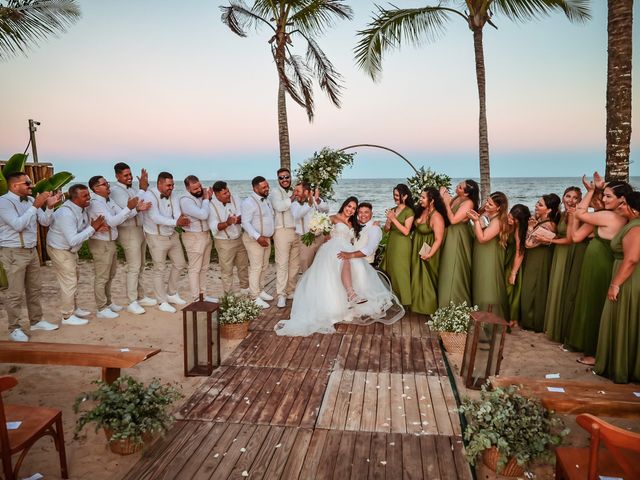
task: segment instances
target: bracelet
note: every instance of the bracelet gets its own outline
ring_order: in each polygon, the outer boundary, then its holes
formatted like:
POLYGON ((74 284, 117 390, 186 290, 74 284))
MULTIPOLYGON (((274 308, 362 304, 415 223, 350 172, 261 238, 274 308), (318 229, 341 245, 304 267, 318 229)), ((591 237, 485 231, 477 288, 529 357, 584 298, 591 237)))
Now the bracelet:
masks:
POLYGON ((610 283, 610 288, 612 288, 619 289, 620 287, 621 286, 612 283, 611 285, 610 283))

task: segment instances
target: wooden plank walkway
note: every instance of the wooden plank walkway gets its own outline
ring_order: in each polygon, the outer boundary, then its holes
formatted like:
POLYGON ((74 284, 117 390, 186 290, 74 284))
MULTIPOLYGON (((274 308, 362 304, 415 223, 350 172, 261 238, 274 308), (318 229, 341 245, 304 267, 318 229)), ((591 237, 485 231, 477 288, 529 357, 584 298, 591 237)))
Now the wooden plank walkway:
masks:
POLYGON ((129 479, 222 479, 226 478, 337 479, 472 479, 471 472, 465 458, 455 401, 436 337, 431 335, 423 316, 410 314, 392 326, 377 324, 366 326, 340 324, 335 334, 304 337, 279 337, 272 331, 275 324, 289 315, 290 306, 284 309, 270 308, 251 324, 249 335, 184 404, 177 414, 178 420, 166 437, 154 443, 125 477, 129 479))

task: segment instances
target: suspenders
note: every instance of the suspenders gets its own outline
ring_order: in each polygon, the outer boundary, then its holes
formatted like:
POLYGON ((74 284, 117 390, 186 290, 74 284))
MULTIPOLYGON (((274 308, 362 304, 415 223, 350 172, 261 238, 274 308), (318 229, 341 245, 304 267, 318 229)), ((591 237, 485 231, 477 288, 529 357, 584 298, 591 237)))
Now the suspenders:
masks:
POLYGON ((257 206, 260 214, 260 236, 263 236, 263 232, 264 228, 263 221, 262 210, 260 204, 255 198, 256 197, 249 197, 253 199, 257 206))
MULTIPOLYGON (((210 203, 214 209, 214 210, 219 221, 218 223, 222 223, 223 221, 221 217, 220 213, 214 202, 211 199, 210 203)), ((233 206, 236 213, 237 213, 237 208, 232 195, 231 198, 231 202, 233 206)), ((230 235, 228 233, 225 228, 223 231, 227 237, 229 239, 230 239, 230 235)))
MULTIPOLYGON (((79 230, 79 227, 80 227, 82 227, 82 224, 79 226, 78 225, 77 223, 78 219, 74 212, 72 208, 67 205, 62 205, 61 208, 66 208, 71 211, 76 221, 76 230, 79 230)), ((70 252, 74 253, 76 252, 73 252, 73 247, 71 247, 67 250, 70 252)), ((84 208, 82 214, 83 216, 82 221, 84 221, 84 208)))
MULTIPOLYGON (((160 199, 153 190, 149 190, 154 196, 156 199, 158 203, 158 210, 160 210, 160 199)), ((172 201, 171 203, 171 199, 169 196, 169 205, 171 209, 171 217, 173 218, 174 215, 172 201)), ((160 226, 161 225, 156 225, 158 233, 158 235, 161 235, 160 226)))
MULTIPOLYGON (((203 220, 199 220, 201 226, 202 232, 203 232, 207 231, 206 224, 207 223, 203 220)), ((198 208, 198 206, 197 202, 195 199, 191 198, 191 199, 198 208)), ((189 199, 189 197, 183 197, 181 198, 185 198, 189 199)))
MULTIPOLYGON (((21 232, 18 232, 19 237, 21 246, 21 248, 25 248, 24 237, 22 230, 21 232)), ((19 218, 20 214, 19 211, 17 207, 13 202, 13 201, 7 199, 7 200, 12 205, 18 216, 19 218)))

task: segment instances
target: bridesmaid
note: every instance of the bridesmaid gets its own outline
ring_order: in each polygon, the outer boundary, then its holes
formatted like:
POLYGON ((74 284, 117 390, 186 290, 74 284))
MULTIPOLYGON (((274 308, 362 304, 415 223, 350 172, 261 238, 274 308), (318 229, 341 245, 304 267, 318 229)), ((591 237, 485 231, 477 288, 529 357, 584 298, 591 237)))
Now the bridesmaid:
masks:
POLYGON ((506 291, 509 304, 509 311, 510 327, 514 326, 520 319, 520 300, 522 285, 522 271, 521 267, 525 256, 525 245, 529 220, 531 217, 530 209, 526 206, 521 204, 517 204, 512 207, 508 216, 508 222, 510 230, 505 258, 505 265, 506 291))
POLYGON ((412 246, 410 236, 415 214, 415 209, 409 188, 404 184, 398 184, 393 191, 393 196, 396 206, 387 212, 387 219, 384 228, 385 232, 390 232, 386 249, 381 269, 387 273, 390 278, 393 290, 402 305, 407 306, 411 304, 411 285, 410 281, 411 265, 411 252, 412 246))
POLYGON ((549 233, 555 234, 560 217, 559 209, 560 205, 560 199, 555 193, 541 196, 535 206, 535 217, 530 220, 525 244, 526 250, 523 273, 521 300, 521 318, 520 323, 522 328, 539 332, 543 330, 549 279, 553 253, 550 241, 547 240, 549 233))
POLYGON ((611 277, 614 259, 610 246, 610 241, 622 228, 627 223, 627 219, 615 212, 624 201, 624 196, 632 193, 632 189, 626 182, 614 181, 606 185, 583 181, 588 191, 584 198, 577 206, 576 213, 578 220, 593 226, 594 237, 587 248, 581 270, 575 309, 566 341, 566 346, 572 350, 583 352, 584 356, 578 359, 579 363, 591 366, 595 364, 595 354, 597 346, 601 315, 611 277), (602 200, 605 210, 591 212, 587 211, 597 187, 603 188, 602 200))
POLYGON ((478 306, 481 311, 488 311, 490 305, 493 312, 508 321, 509 309, 504 269, 509 232, 508 218, 508 200, 505 194, 501 192, 493 192, 487 199, 483 208, 482 215, 474 211, 468 212, 468 217, 472 220, 475 237, 473 249, 472 272, 472 292, 473 304, 478 306))
POLYGON ((629 222, 611 239, 611 247, 615 258, 613 278, 608 289, 607 298, 602 314, 596 356, 595 372, 600 375, 607 376, 616 383, 640 382, 640 269, 638 265, 640 261, 640 192, 633 192, 625 196, 626 202, 618 210, 629 222))
POLYGON ((434 188, 428 188, 420 194, 420 204, 417 208, 412 242, 411 267, 411 311, 423 314, 433 314, 438 307, 437 294, 438 273, 440 261, 440 253, 444 238, 445 228, 448 224, 445 206, 438 190, 434 188), (431 248, 429 253, 422 256, 418 255, 425 241, 431 248))
POLYGON ((445 205, 450 226, 446 229, 446 239, 441 254, 438 284, 438 303, 439 307, 449 306, 450 302, 457 304, 464 302, 471 306, 471 268, 473 241, 472 232, 469 226, 467 214, 470 210, 477 210, 479 201, 479 185, 473 180, 468 179, 459 183, 456 187, 456 196, 452 199, 446 188, 442 187, 440 191, 445 205))

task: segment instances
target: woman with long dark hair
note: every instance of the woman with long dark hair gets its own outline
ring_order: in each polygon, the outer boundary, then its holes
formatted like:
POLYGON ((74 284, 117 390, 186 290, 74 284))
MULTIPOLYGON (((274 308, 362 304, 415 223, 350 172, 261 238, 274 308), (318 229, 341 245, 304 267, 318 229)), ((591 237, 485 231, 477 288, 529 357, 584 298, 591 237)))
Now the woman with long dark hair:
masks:
POLYGON ((507 217, 507 221, 510 228, 505 258, 505 269, 506 291, 509 304, 509 317, 511 327, 520 320, 520 301, 522 285, 522 265, 525 255, 525 246, 529 220, 531 217, 530 209, 526 206, 521 204, 516 204, 511 209, 507 217))

